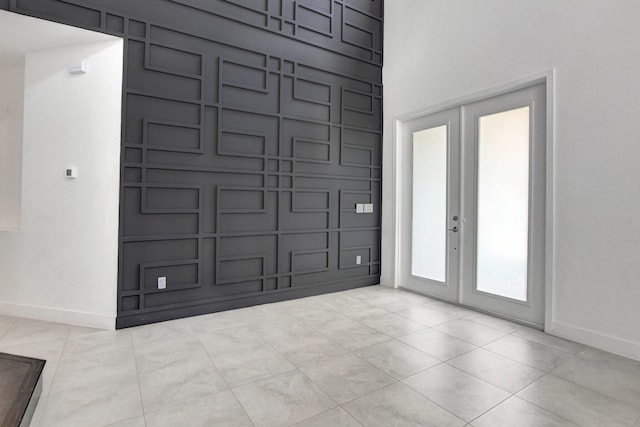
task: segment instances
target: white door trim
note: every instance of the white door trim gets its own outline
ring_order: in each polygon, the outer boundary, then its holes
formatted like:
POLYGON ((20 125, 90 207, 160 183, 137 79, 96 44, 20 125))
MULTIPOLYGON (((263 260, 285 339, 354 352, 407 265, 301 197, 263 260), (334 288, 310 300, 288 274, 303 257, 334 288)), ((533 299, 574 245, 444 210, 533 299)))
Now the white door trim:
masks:
POLYGON ((402 158, 400 154, 404 123, 412 119, 445 110, 451 108, 542 83, 545 83, 546 91, 546 184, 545 199, 546 203, 545 222, 545 329, 549 329, 553 322, 554 314, 554 254, 555 250, 554 231, 554 209, 555 205, 554 176, 554 154, 555 128, 554 124, 555 110, 555 68, 550 70, 513 81, 505 84, 492 87, 467 95, 436 104, 407 113, 395 116, 393 120, 392 159, 393 194, 389 198, 394 207, 393 212, 393 245, 391 249, 393 260, 392 272, 391 276, 394 281, 393 286, 397 288, 401 277, 400 260, 406 255, 402 253, 402 236, 401 229, 406 225, 402 223, 402 210, 409 207, 402 206, 400 198, 402 184, 408 178, 402 176, 403 171, 400 164, 402 158))

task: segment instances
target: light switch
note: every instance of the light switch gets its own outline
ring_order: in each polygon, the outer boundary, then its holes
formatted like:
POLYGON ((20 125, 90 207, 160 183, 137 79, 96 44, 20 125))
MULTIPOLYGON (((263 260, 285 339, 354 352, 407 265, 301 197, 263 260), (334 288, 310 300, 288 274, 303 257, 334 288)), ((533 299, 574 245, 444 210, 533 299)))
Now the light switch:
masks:
POLYGON ((356 257, 356 263, 357 265, 361 264, 362 260, 361 262, 361 256, 359 255, 357 256, 356 257))
POLYGON ((373 205, 374 204, 369 203, 364 205, 364 213, 373 213, 374 210, 373 205))
POLYGON ((166 289, 166 277, 158 277, 157 282, 158 289, 166 289))
POLYGON ((362 204, 356 204, 356 213, 364 213, 365 208, 363 207, 366 205, 362 204))

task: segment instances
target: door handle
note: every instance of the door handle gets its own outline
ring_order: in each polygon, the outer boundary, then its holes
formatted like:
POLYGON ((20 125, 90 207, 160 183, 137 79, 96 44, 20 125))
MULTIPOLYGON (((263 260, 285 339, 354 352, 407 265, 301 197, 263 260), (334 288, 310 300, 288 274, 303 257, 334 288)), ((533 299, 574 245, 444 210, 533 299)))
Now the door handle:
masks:
POLYGON ((448 229, 449 231, 458 232, 458 228, 459 227, 455 226, 452 228, 448 229))

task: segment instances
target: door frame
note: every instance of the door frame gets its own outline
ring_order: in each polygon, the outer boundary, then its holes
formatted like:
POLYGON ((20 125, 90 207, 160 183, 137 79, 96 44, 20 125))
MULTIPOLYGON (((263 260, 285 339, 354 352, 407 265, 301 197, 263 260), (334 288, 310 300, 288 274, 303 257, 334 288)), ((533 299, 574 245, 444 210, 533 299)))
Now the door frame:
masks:
POLYGON ((545 293, 544 310, 544 327, 546 331, 552 324, 552 319, 554 295, 553 265, 554 239, 554 157, 554 118, 555 68, 545 72, 519 79, 506 84, 492 87, 461 97, 429 106, 409 113, 398 115, 393 118, 392 141, 393 164, 392 177, 393 175, 391 202, 392 202, 393 246, 382 252, 393 258, 391 263, 386 263, 392 271, 384 276, 392 278, 393 282, 392 286, 397 288, 402 279, 400 264, 403 258, 410 255, 403 253, 404 242, 402 232, 407 225, 403 221, 404 209, 411 209, 411 204, 402 198, 402 190, 411 178, 401 166, 401 155, 404 127, 405 123, 414 119, 458 106, 475 102, 543 83, 546 89, 546 130, 545 141, 546 149, 545 220, 544 289, 545 293))

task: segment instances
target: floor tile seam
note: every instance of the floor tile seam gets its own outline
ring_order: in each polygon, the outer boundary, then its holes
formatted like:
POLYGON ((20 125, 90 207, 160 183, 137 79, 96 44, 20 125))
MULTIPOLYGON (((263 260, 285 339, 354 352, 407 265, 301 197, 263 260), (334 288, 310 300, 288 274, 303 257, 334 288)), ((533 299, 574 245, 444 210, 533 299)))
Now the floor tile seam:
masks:
POLYGON ((406 344, 394 338, 390 337, 390 339, 385 341, 374 343, 370 345, 363 347, 350 351, 350 352, 354 353, 370 349, 378 345, 389 343, 393 341, 396 341, 402 344, 406 344))
POLYGON ((435 359, 439 361, 436 364, 423 369, 415 373, 409 375, 402 378, 398 379, 399 382, 402 382, 407 379, 413 376, 421 374, 433 368, 434 368, 447 363, 444 361, 440 361, 439 359, 435 359))
MULTIPOLYGON (((507 331, 496 328, 495 327, 480 323, 469 318, 469 317, 479 313, 480 312, 474 312, 473 314, 469 314, 456 320, 464 320, 473 324, 479 326, 490 329, 503 334, 503 337, 514 333, 521 329, 523 326, 511 331, 507 331)), ((489 315, 485 315, 495 319, 500 320, 505 320, 489 315)), ((506 319, 505 322, 509 322, 506 319)), ((484 314, 483 312, 479 314, 484 314)))
POLYGON ((614 353, 595 347, 587 345, 583 345, 583 348, 574 355, 588 361, 592 361, 598 363, 606 364, 606 362, 602 362, 597 360, 589 359, 587 355, 586 356, 587 351, 603 353, 614 359, 619 359, 616 363, 618 362, 623 364, 627 364, 631 363, 635 365, 634 367, 640 367, 640 358, 634 358, 614 353))
MULTIPOLYGON (((308 326, 315 330, 315 331, 322 332, 323 327, 321 325, 320 327, 315 325, 314 322, 311 322, 306 319, 302 318, 301 320, 305 322, 308 326)), ((355 320, 350 318, 339 313, 336 313, 342 316, 346 317, 346 319, 351 321, 358 322, 355 320)), ((333 320, 334 320, 334 318, 330 319, 333 320)))
POLYGON ((392 309, 386 308, 382 306, 376 305, 373 306, 375 307, 385 311, 389 314, 394 314, 398 312, 406 309, 406 307, 403 307, 399 309, 392 309))
MULTIPOLYGON (((432 357, 441 362, 444 362, 451 359, 462 355, 467 353, 469 352, 466 352, 448 359, 444 360, 434 355, 428 353, 418 348, 414 345, 408 342, 403 341, 400 339, 408 336, 413 334, 409 334, 404 336, 395 338, 395 339, 404 344, 428 356, 432 357)), ((433 329, 431 328, 426 328, 429 329, 433 329)), ((425 331, 423 330, 424 331, 419 331, 421 332, 425 331)))
MULTIPOLYGON (((353 419, 361 426, 364 427, 364 424, 361 423, 358 418, 345 407, 346 403, 339 406, 343 410, 353 419)), ((362 396, 360 397, 365 397, 363 396, 362 396)))
MULTIPOLYGON (((637 413, 640 414, 640 409, 636 409, 631 405, 627 403, 623 402, 594 390, 580 385, 573 382, 557 376, 549 372, 543 376, 537 379, 536 382, 539 381, 548 376, 567 382, 574 386, 586 391, 597 394, 600 397, 611 400, 626 407, 631 409, 637 413)), ((545 410, 563 418, 567 418, 565 417, 551 410, 552 409, 545 408, 528 399, 524 396, 520 395, 524 389, 514 395, 536 406, 540 407, 545 410)), ((535 383, 535 382, 528 385, 527 388, 535 383)), ((640 419, 640 416, 636 420, 640 419)))
MULTIPOLYGON (((550 408, 545 407, 539 404, 528 399, 520 393, 525 389, 521 389, 518 393, 514 394, 514 396, 521 399, 530 404, 539 408, 556 416, 566 420, 574 424, 578 424, 573 421, 568 419, 564 416, 556 412, 550 408)), ((549 375, 552 376, 549 372, 541 377, 535 382, 539 381, 549 375)), ((530 386, 535 383, 529 384, 526 388, 530 386)))
POLYGON ((379 391, 383 389, 384 388, 389 387, 397 383, 401 383, 401 381, 394 378, 385 373, 385 375, 389 376, 393 381, 389 383, 383 384, 379 386, 378 386, 374 389, 368 391, 363 394, 350 399, 346 401, 341 403, 337 403, 337 405, 341 407, 350 403, 354 401, 365 397, 371 394, 379 391))
MULTIPOLYGON (((56 394, 73 392, 78 391, 89 388, 95 388, 95 384, 93 381, 89 384, 67 388, 61 389, 54 389, 54 382, 52 382, 49 392, 49 394, 54 393, 56 394)), ((115 376, 111 376, 106 379, 102 380, 98 383, 99 386, 106 385, 110 385, 114 384, 121 383, 131 378, 131 373, 125 373, 115 376)), ((135 372, 137 375, 137 368, 135 372)))
MULTIPOLYGON (((338 355, 334 355, 324 356, 314 360, 313 362, 307 365, 296 367, 298 370, 308 377, 302 370, 302 368, 309 368, 314 365, 316 365, 335 358, 343 357, 349 355, 353 356, 370 365, 374 368, 381 371, 386 375, 391 377, 391 376, 356 354, 355 352, 361 349, 349 350, 342 346, 341 347, 347 351, 346 352, 338 355)), ((320 388, 320 385, 316 384, 310 377, 309 379, 320 388)), ((290 360, 289 362, 293 364, 290 360)), ((341 404, 335 402, 339 405, 341 404)), ((376 343, 375 345, 380 343, 376 343)))
POLYGON ((493 410, 497 407, 501 405, 508 400, 515 396, 514 394, 510 393, 508 394, 510 395, 506 397, 499 402, 494 405, 476 417, 468 421, 464 420, 467 424, 473 424, 473 422, 488 412, 493 410))
POLYGON ((454 318, 455 319, 444 320, 441 322, 439 322, 434 324, 430 324, 428 325, 415 320, 409 318, 400 314, 397 314, 401 312, 399 312, 395 314, 406 319, 423 325, 427 328, 434 328, 443 324, 449 322, 453 320, 458 320, 454 318))
MULTIPOLYGON (((251 323, 247 323, 242 322, 238 323, 237 323, 232 326, 230 326, 212 330, 208 329, 204 332, 211 334, 218 334, 232 329, 236 329, 243 328, 251 326, 251 323)), ((196 339, 201 340, 201 333, 197 332, 192 329, 193 334, 196 339)))
POLYGON ((15 323, 17 318, 16 318, 12 316, 7 316, 10 317, 12 319, 8 326, 0 335, 0 342, 2 342, 2 340, 4 337, 13 326, 15 323))
MULTIPOLYGON (((284 370, 273 373, 253 379, 249 381, 233 385, 229 385, 230 389, 232 389, 250 385, 269 379, 276 376, 285 374, 297 370, 298 368, 286 359, 285 360, 292 366, 284 370)), ((218 365, 215 365, 216 368, 224 380, 224 376, 221 371, 218 367, 218 365)), ((230 384, 226 380, 225 378, 225 383, 230 384)))
POLYGON ((351 354, 363 362, 367 364, 376 370, 380 371, 383 374, 388 377, 392 379, 394 383, 399 381, 401 380, 397 379, 392 375, 386 372, 374 365, 370 362, 356 354, 355 351, 360 350, 358 349, 356 350, 351 352, 351 354))
MULTIPOLYGON (((296 423, 300 423, 311 419, 318 416, 323 415, 338 408, 343 410, 359 425, 363 427, 365 426, 354 416, 345 408, 344 409, 343 405, 338 405, 338 406, 327 410, 312 416, 296 422, 289 425, 292 426, 296 424, 296 423)), ((334 427, 339 427, 337 426, 331 426, 334 427)))
POLYGON ((284 358, 290 363, 296 367, 296 369, 306 368, 312 365, 314 365, 333 358, 340 357, 344 356, 348 354, 353 354, 355 357, 354 351, 348 349, 331 338, 327 336, 322 335, 327 339, 333 344, 337 345, 344 350, 344 352, 336 355, 324 355, 318 358, 312 359, 311 362, 307 362, 303 365, 298 366, 283 353, 276 350, 284 358))
POLYGON ((466 350, 451 357, 449 357, 445 359, 441 359, 435 356, 431 356, 445 363, 456 358, 466 355, 482 347, 480 347, 474 344, 469 343, 463 340, 460 340, 472 345, 476 348, 469 349, 471 350, 466 350))
MULTIPOLYGON (((232 390, 231 386, 227 380, 222 373, 220 367, 216 363, 213 356, 209 353, 203 343, 199 341, 199 342, 205 353, 207 357, 213 366, 215 368, 221 379, 225 385, 227 390, 232 390)), ((238 400, 237 398, 236 396, 236 400, 238 400)), ((234 396, 235 398, 235 393, 234 396)))
POLYGON ((289 363, 295 367, 292 361, 290 360, 272 344, 265 340, 266 341, 250 347, 235 351, 226 353, 222 356, 217 357, 212 354, 204 347, 205 352, 211 360, 211 361, 218 371, 222 372, 221 364, 223 359, 227 360, 232 357, 228 354, 233 353, 241 352, 243 353, 250 352, 257 349, 266 349, 274 352, 279 356, 283 358, 289 363))
MULTIPOLYGON (((522 400, 527 403, 537 408, 553 415, 572 424, 576 425, 576 427, 580 427, 577 423, 571 420, 560 414, 554 412, 549 409, 528 400, 521 396, 518 396, 517 393, 513 395, 513 398, 517 398, 522 400)), ((518 393, 522 391, 521 389, 518 393)), ((541 376, 539 379, 542 378, 541 376)))
POLYGON ((434 401, 409 384, 405 383, 402 379, 401 383, 419 395, 443 410, 464 422, 465 423, 469 423, 469 421, 467 421, 463 418, 449 410, 443 406, 434 401))
POLYGON ((286 361, 297 369, 297 366, 288 358, 280 351, 279 351, 271 341, 261 336, 259 333, 255 332, 268 346, 274 352, 279 355, 286 360, 286 361))
MULTIPOLYGON (((554 346, 549 345, 544 343, 521 336, 515 334, 527 326, 522 326, 517 329, 510 332, 507 332, 499 339, 503 339, 510 336, 516 338, 528 341, 529 342, 546 347, 552 350, 559 350, 569 354, 571 353, 554 346)), ((498 340, 495 340, 482 346, 483 347, 498 340)), ((571 355, 575 357, 575 354, 571 355)))
MULTIPOLYGON (((565 378, 555 374, 553 372, 555 368, 553 370, 548 372, 547 375, 553 376, 553 377, 564 381, 583 389, 597 394, 601 396, 615 401, 618 403, 628 407, 634 409, 639 415, 638 419, 640 419, 640 406, 636 407, 639 409, 637 409, 630 403, 623 401, 616 397, 612 396, 578 383, 570 379, 565 378)), ((541 379, 542 377, 537 378, 541 379)))
MULTIPOLYGON (((173 364, 152 369, 143 371, 139 365, 138 360, 138 355, 134 355, 135 362, 136 368, 136 373, 140 376, 149 374, 154 373, 161 370, 171 368, 173 364)), ((191 362, 202 361, 209 359, 209 354, 204 350, 203 350, 205 354, 198 356, 194 358, 190 358, 187 363, 191 362)))
MULTIPOLYGON (((388 336, 392 338, 395 338, 395 336, 390 335, 382 330, 377 328, 376 327, 367 325, 363 323, 363 325, 375 330, 376 331, 388 336)), ((398 337, 402 337, 413 333, 417 333, 429 328, 430 327, 423 326, 422 328, 412 331, 407 334, 403 335, 399 335, 398 337)))
POLYGON ((94 349, 85 350, 73 355, 66 355, 66 350, 61 354, 60 359, 66 361, 76 359, 85 359, 89 357, 96 357, 103 354, 113 353, 130 349, 132 354, 135 356, 135 351, 132 345, 128 347, 114 348, 110 348, 104 349, 99 351, 94 348, 94 349))
POLYGON ((313 379, 308 376, 302 369, 296 368, 297 371, 319 389, 324 395, 328 397, 330 401, 337 405, 327 410, 328 411, 340 406, 341 404, 334 399, 321 385, 316 383, 313 379))
MULTIPOLYGON (((510 394, 510 395, 514 395, 521 391, 536 381, 540 379, 548 373, 538 369, 540 371, 544 373, 537 377, 518 389, 516 392, 504 389, 502 386, 493 383, 472 373, 458 367, 449 363, 451 361, 459 357, 458 357, 442 362, 441 364, 445 364, 475 378, 510 394)), ((528 367, 528 365, 522 365, 528 367)))
MULTIPOLYGON (((286 339, 289 339, 289 337, 285 337, 281 338, 273 339, 268 338, 259 331, 255 331, 254 333, 256 334, 265 341, 272 343, 286 339)), ((297 322, 303 322, 306 327, 313 329, 309 324, 300 320, 296 319, 297 322)))
MULTIPOLYGON (((475 379, 480 381, 492 387, 494 387, 506 393, 510 396, 516 394, 512 392, 504 389, 481 378, 473 374, 467 372, 459 368, 448 363, 451 359, 447 360, 440 365, 445 364, 449 367, 454 369, 463 374, 469 375, 475 379)), ((535 380, 542 378, 540 377, 535 380)))
MULTIPOLYGON (((179 341, 182 346, 172 346, 169 353, 176 353, 183 352, 188 350, 186 345, 195 344, 202 345, 201 341, 194 337, 191 341, 178 339, 166 340, 158 340, 157 343, 153 343, 153 345, 159 344, 163 344, 160 352, 168 346, 166 345, 172 345, 179 341), (184 346, 182 344, 186 344, 184 346)), ((158 350, 151 351, 148 346, 144 346, 141 348, 133 348, 133 353, 136 358, 140 356, 143 357, 159 353, 158 350)))
MULTIPOLYGON (((134 335, 135 334, 131 333, 129 335, 131 340, 131 344, 135 355, 136 352, 137 354, 137 348, 141 349, 147 346, 152 343, 163 341, 169 341, 181 339, 183 338, 182 336, 179 338, 172 338, 168 339, 164 338, 160 338, 147 340, 142 340, 142 342, 139 340, 134 339, 134 335)), ((158 325, 158 323, 154 324, 152 325, 158 325)), ((196 338, 198 337, 193 337, 196 338)))
MULTIPOLYGON (((333 342, 337 343, 337 344, 346 349, 347 348, 346 347, 339 343, 320 329, 314 327, 314 331, 315 330, 322 335, 333 342)), ((361 322, 357 322, 359 327, 360 326, 365 327, 383 335, 387 336, 390 340, 395 338, 388 335, 375 329, 365 325, 361 322)), ((336 330, 336 332, 343 332, 345 331, 336 330)), ((353 350, 347 350, 350 352, 353 350)))
POLYGON ((71 363, 75 361, 75 359, 80 360, 86 359, 92 357, 99 357, 105 355, 111 355, 121 352, 124 356, 124 353, 130 351, 131 355, 135 358, 136 355, 132 345, 131 348, 126 348, 106 349, 102 351, 91 352, 87 354, 82 353, 77 355, 65 357, 66 343, 65 348, 58 359, 65 362, 71 363))
MULTIPOLYGON (((454 320, 458 320, 464 318, 464 315, 460 315, 452 313, 452 312, 442 308, 443 307, 438 307, 438 304, 435 304, 435 306, 432 306, 433 303, 428 304, 427 303, 423 304, 428 308, 453 317, 455 318, 448 321, 454 320)), ((454 306, 457 307, 459 306, 454 306)))
MULTIPOLYGON (((555 366, 549 369, 545 369, 538 366, 534 366, 530 364, 518 360, 514 358, 509 356, 490 349, 485 347, 487 346, 485 345, 486 346, 478 347, 500 356, 504 357, 513 361, 524 365, 544 372, 547 374, 551 372, 552 370, 556 368, 555 366)), ((488 345, 492 343, 487 344, 488 345)))
MULTIPOLYGON (((249 328, 252 324, 243 324, 239 326, 235 326, 218 330, 210 331, 213 334, 218 334, 235 329, 244 328, 249 328)), ((209 337, 203 340, 197 333, 195 337, 206 350, 205 342, 211 342, 213 338, 209 337)), ((252 328, 251 328, 250 332, 258 337, 262 341, 263 342, 259 344, 268 343, 270 341, 266 339, 252 328)))
MULTIPOLYGON (((46 405, 42 409, 42 413, 38 425, 41 426, 44 419, 47 414, 47 410, 50 403, 50 399, 52 395, 60 395, 82 391, 80 390, 91 387, 94 389, 97 387, 90 385, 88 386, 60 391, 48 392, 46 398, 46 405)), ((117 384, 122 382, 122 379, 115 381, 102 382, 97 386, 102 387, 106 387, 117 384)), ((144 415, 144 410, 143 406, 142 399, 140 399, 140 413, 134 417, 128 418, 129 419, 136 418, 144 415)), ((115 420, 110 424, 118 423, 127 419, 123 420, 115 420)), ((140 388, 138 381, 138 390, 140 394, 140 388)), ((127 379, 131 377, 129 377, 122 377, 127 379)))
MULTIPOLYGON (((125 423, 126 422, 138 419, 138 418, 142 418, 144 424, 146 427, 146 420, 143 415, 139 415, 137 416, 131 417, 123 420, 112 422, 114 423, 106 424, 100 424, 100 427, 109 427, 115 424, 125 423)), ((31 427, 36 427, 34 426, 28 426, 31 427)))
MULTIPOLYGON (((571 356, 577 356, 577 352, 578 353, 584 349, 582 348, 575 351, 571 351, 558 346, 546 343, 527 337, 515 334, 523 329, 522 328, 512 332, 514 333, 509 335, 540 345, 565 353, 571 356)), ((574 341, 566 340, 567 341, 574 344, 585 347, 583 344, 578 343, 574 341)), ((555 336, 545 333, 547 332, 540 331, 540 332, 550 336, 551 337, 555 336)), ((555 337, 561 339, 563 338, 555 337)))
POLYGON ((553 374, 554 372, 574 359, 578 357, 574 355, 553 368, 554 369, 549 370, 548 373, 552 374, 557 377, 568 381, 567 379, 558 375, 553 374))
MULTIPOLYGON (((206 349, 200 340, 198 338, 198 341, 205 352, 210 361, 218 372, 221 379, 224 383, 227 388, 221 391, 229 390, 247 418, 252 425, 256 427, 255 423, 253 421, 246 410, 244 406, 238 398, 235 392, 226 379, 222 374, 219 368, 216 364, 211 355, 206 349)), ((145 417, 146 420, 146 414, 145 417)))
MULTIPOLYGON (((613 366, 609 363, 598 360, 592 360, 587 358, 580 354, 581 351, 578 352, 554 369, 554 370, 559 368, 569 362, 573 360, 580 360, 586 363, 595 365, 601 368, 614 370, 619 371, 626 371, 631 370, 635 372, 640 372, 640 362, 633 359, 627 358, 622 357, 624 356, 620 356, 610 353, 616 357, 628 360, 621 360, 618 362, 611 362, 614 363, 619 363, 623 365, 627 365, 628 361, 634 362, 639 365, 637 367, 625 366, 622 368, 618 368, 613 366)), ((589 348, 598 351, 604 351, 591 347, 589 348)))
MULTIPOLYGON (((145 424, 146 422, 146 415, 151 414, 160 410, 161 409, 150 411, 146 411, 144 401, 142 395, 142 389, 140 381, 141 377, 145 375, 159 371, 163 369, 167 369, 167 367, 160 368, 155 370, 145 372, 141 372, 138 367, 137 357, 135 361, 137 376, 138 388, 143 415, 145 418, 145 424)), ((222 374, 221 375, 219 368, 215 364, 208 353, 205 349, 206 358, 210 361, 216 370, 226 387, 224 390, 220 390, 220 392, 231 389, 222 374)), ((202 396, 191 399, 181 400, 170 402, 171 405, 179 404, 189 400, 192 400, 203 397, 202 396)))
MULTIPOLYGON (((163 407, 156 409, 152 411, 144 411, 143 416, 145 420, 145 425, 147 421, 146 417, 162 411, 166 409, 166 407, 173 407, 197 401, 198 400, 219 395, 220 394, 226 392, 231 392, 234 398, 242 409, 245 414, 250 419, 248 415, 240 403, 235 395, 230 388, 203 395, 189 398, 185 400, 175 401, 169 403, 163 407)), ((138 417, 133 417, 129 419, 134 419, 138 417)), ((127 420, 122 420, 121 422, 127 420)))
POLYGON ((246 409, 236 394, 233 388, 229 388, 229 390, 240 407, 245 415, 247 419, 251 424, 252 426, 257 427, 255 423, 251 417, 249 415, 246 409))
MULTIPOLYGON (((234 386, 228 389, 233 393, 234 397, 239 404, 242 408, 247 417, 254 426, 256 425, 251 418, 246 410, 246 409, 236 394, 236 389, 255 384, 266 380, 276 376, 296 371, 307 379, 335 405, 326 411, 323 411, 323 413, 335 409, 341 405, 333 399, 320 385, 315 382, 310 378, 298 367, 293 367, 295 368, 287 371, 281 372, 261 378, 251 382, 234 386)), ((316 414, 303 420, 299 420, 289 425, 293 425, 294 424, 320 414, 316 414)))
MULTIPOLYGON (((498 337, 490 341, 483 344, 479 344, 472 342, 468 340, 451 334, 447 332, 436 329, 436 327, 432 327, 433 330, 460 340, 474 345, 478 347, 483 347, 499 340, 511 334, 509 333, 492 328, 487 326, 479 325, 486 328, 491 329, 502 334, 498 337)), ((455 319, 436 326, 442 326, 443 324, 461 320, 463 319, 455 319)))
MULTIPOLYGON (((63 345, 59 355, 56 361, 56 365, 53 372, 51 382, 47 391, 45 405, 42 409, 42 413, 41 420, 46 412, 47 406, 49 401, 49 397, 51 394, 51 390, 55 383, 57 377, 61 359, 67 344, 70 329, 69 329, 63 345)), ((44 376, 44 370, 42 374, 44 376)), ((46 369, 46 362, 45 367, 46 369)))

